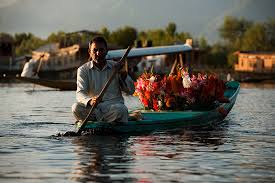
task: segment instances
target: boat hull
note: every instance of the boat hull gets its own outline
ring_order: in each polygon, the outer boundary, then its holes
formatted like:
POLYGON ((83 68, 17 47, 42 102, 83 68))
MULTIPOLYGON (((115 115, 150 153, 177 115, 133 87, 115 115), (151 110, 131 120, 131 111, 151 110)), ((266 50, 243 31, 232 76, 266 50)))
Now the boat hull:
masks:
MULTIPOLYGON (((227 88, 224 94, 229 99, 229 103, 223 103, 219 105, 215 108, 211 110, 203 111, 162 111, 158 112, 150 111, 142 111, 142 115, 143 119, 138 121, 130 121, 123 123, 117 123, 113 124, 105 122, 97 122, 89 121, 85 126, 84 130, 97 130, 120 133, 138 133, 148 131, 165 130, 181 128, 188 127, 200 127, 213 125, 218 123, 222 121, 227 115, 230 111, 234 105, 241 85, 237 82, 227 82, 227 88)), ((81 124, 77 124, 77 128, 79 128, 81 124)))
POLYGON ((74 80, 52 80, 46 79, 34 78, 18 77, 14 78, 16 79, 25 82, 27 82, 43 86, 53 88, 60 90, 76 90, 76 81, 74 80))

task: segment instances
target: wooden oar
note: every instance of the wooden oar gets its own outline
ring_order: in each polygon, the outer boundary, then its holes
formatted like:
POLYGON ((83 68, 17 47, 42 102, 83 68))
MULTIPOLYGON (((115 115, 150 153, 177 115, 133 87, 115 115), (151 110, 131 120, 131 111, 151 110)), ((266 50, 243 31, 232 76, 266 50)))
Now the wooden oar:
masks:
MULTIPOLYGON (((39 60, 38 58, 39 64, 37 70, 34 74, 33 76, 35 77, 36 75, 38 78, 38 74, 41 68, 42 63, 42 59, 45 55, 44 52, 41 56, 40 54, 39 60)), ((33 92, 35 88, 35 84, 33 84, 33 92)))
POLYGON ((38 76, 39 73, 42 65, 42 57, 43 59, 46 55, 45 51, 42 55, 40 55, 38 60, 39 62, 39 64, 35 73, 34 76, 38 76))
POLYGON ((84 120, 83 120, 81 125, 77 132, 77 135, 81 135, 81 133, 83 130, 87 122, 89 117, 91 114, 95 109, 99 103, 102 99, 106 91, 111 83, 115 77, 115 76, 119 70, 120 70, 124 63, 126 58, 129 53, 131 49, 131 47, 129 46, 123 56, 120 60, 118 65, 119 66, 114 68, 112 73, 111 75, 105 84, 99 95, 97 99, 93 104, 88 114, 84 120))

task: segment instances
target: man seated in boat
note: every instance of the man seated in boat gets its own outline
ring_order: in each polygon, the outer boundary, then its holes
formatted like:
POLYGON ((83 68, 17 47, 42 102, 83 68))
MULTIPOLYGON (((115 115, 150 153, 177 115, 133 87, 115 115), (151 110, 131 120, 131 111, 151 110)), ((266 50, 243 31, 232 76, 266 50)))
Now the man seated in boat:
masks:
MULTIPOLYGON (((90 41, 88 51, 90 56, 89 60, 90 61, 78 68, 77 73, 77 86, 76 95, 77 103, 73 104, 72 109, 73 114, 77 121, 79 120, 83 121, 87 116, 92 105, 98 100, 98 96, 108 79, 111 74, 113 69, 117 64, 117 62, 110 60, 106 60, 105 57, 108 51, 107 44, 106 40, 102 37, 98 36, 90 41)), ((89 116, 88 120, 96 121, 113 122, 128 122, 128 110, 124 103, 122 92, 123 91, 129 94, 133 94, 135 89, 133 81, 125 70, 121 70, 115 77, 109 86, 100 102, 96 107, 93 113, 89 116)))

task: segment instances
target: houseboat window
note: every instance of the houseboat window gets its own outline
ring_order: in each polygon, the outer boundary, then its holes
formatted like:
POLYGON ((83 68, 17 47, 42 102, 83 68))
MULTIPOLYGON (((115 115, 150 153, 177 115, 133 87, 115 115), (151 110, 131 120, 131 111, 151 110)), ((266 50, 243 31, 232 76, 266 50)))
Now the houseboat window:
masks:
POLYGON ((67 56, 65 56, 63 61, 63 65, 66 65, 67 64, 67 60, 68 60, 67 56))

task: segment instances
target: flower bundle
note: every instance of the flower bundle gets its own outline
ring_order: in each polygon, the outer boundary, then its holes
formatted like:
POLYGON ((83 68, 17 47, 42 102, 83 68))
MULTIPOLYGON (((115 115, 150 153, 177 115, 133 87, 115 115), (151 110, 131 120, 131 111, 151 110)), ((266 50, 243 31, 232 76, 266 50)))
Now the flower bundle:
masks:
POLYGON ((145 109, 157 111, 162 110, 183 110, 198 107, 204 108, 212 105, 215 101, 226 102, 229 100, 224 97, 225 83, 216 76, 212 75, 200 74, 190 76, 187 70, 183 68, 180 68, 177 73, 172 75, 166 76, 161 76, 156 74, 150 73, 144 73, 139 77, 135 83, 136 90, 135 91, 135 95, 138 96, 143 105, 144 105, 145 109))
POLYGON ((152 109, 156 111, 160 110, 162 108, 161 99, 160 97, 164 95, 166 86, 164 85, 166 84, 164 79, 163 79, 158 75, 151 73, 146 73, 148 72, 144 73, 137 79, 137 82, 135 82, 135 95, 137 95, 143 104, 146 110, 147 109, 152 109))

